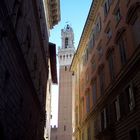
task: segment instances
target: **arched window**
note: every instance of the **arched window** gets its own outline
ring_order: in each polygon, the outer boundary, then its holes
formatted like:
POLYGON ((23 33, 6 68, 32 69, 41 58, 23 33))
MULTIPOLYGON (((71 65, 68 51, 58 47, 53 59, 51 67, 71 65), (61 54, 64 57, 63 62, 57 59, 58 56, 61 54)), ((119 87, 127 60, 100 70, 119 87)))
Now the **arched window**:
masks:
POLYGON ((69 47, 68 46, 68 37, 66 37, 65 40, 65 48, 69 47))

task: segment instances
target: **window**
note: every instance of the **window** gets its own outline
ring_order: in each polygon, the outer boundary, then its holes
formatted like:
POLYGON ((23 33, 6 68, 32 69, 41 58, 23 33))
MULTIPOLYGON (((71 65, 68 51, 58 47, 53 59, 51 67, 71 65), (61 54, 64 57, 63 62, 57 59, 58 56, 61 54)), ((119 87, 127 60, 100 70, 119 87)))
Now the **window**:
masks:
POLYGON ((120 95, 119 99, 120 103, 120 112, 122 117, 128 114, 128 113, 134 109, 135 105, 135 103, 134 92, 132 83, 128 85, 120 95))
POLYGON ((65 40, 65 48, 68 48, 68 37, 66 37, 65 40))
POLYGON ((97 92, 96 94, 97 87, 96 83, 97 84, 95 80, 92 87, 92 94, 93 100, 93 104, 95 104, 97 99, 97 94, 96 96, 97 92))
POLYGON ((121 17, 120 8, 118 8, 115 13, 115 18, 117 24, 121 19, 121 17))
POLYGON ((86 96, 86 112, 89 113, 90 109, 90 99, 89 92, 86 96))
POLYGON ((104 16, 107 16, 109 9, 108 4, 109 3, 105 2, 104 7, 104 16))
POLYGON ((111 80, 114 80, 115 76, 114 67, 114 59, 113 52, 110 52, 109 57, 108 55, 108 60, 110 73, 111 80))
POLYGON ((108 12, 109 12, 110 6, 112 2, 112 0, 105 0, 104 7, 103 5, 104 9, 104 16, 107 16, 108 12))
POLYGON ((116 116, 116 119, 119 120, 120 118, 120 110, 119 101, 119 97, 117 95, 117 98, 114 103, 115 103, 116 116))
POLYGON ((99 58, 100 60, 103 55, 103 49, 104 48, 101 47, 97 48, 98 51, 99 58))
POLYGON ((96 68, 96 64, 95 60, 92 60, 91 65, 92 63, 92 69, 94 72, 96 68))
POLYGON ((125 65, 127 60, 126 59, 126 53, 125 48, 125 44, 123 36, 121 36, 117 42, 118 46, 119 46, 120 56, 122 65, 125 65))
POLYGON ((107 34, 108 39, 110 39, 112 36, 112 31, 110 27, 107 29, 106 35, 107 34))
POLYGON ((65 66, 65 71, 67 71, 67 66, 65 66))
POLYGON ((128 98, 128 104, 129 102, 128 106, 129 104, 129 109, 130 111, 134 109, 135 105, 134 93, 133 89, 133 85, 131 84, 125 89, 126 95, 128 98))
POLYGON ((96 34, 98 34, 101 30, 101 18, 100 16, 97 20, 96 27, 95 26, 96 30, 96 34))
POLYGON ((64 124, 64 131, 66 131, 66 126, 64 124))
POLYGON ((102 68, 99 73, 99 77, 100 87, 100 94, 103 95, 104 89, 104 73, 102 68))
POLYGON ((107 121, 106 114, 106 110, 105 107, 101 113, 101 126, 102 132, 107 126, 107 121))

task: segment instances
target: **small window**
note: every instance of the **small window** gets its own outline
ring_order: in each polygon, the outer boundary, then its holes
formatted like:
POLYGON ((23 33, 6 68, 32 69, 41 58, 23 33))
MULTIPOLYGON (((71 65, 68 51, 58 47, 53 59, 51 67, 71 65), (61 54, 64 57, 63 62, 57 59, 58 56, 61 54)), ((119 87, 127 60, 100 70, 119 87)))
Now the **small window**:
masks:
POLYGON ((66 131, 66 126, 64 124, 64 131, 66 131))
POLYGON ((86 98, 86 112, 89 113, 90 109, 90 97, 89 93, 87 93, 86 98))
POLYGON ((120 95, 119 98, 120 105, 120 109, 121 117, 125 116, 126 115, 135 108, 135 101, 134 94, 133 85, 131 84, 129 85, 128 85, 120 95))
POLYGON ((104 7, 104 16, 107 16, 112 2, 112 0, 105 0, 104 7))
POLYGON ((110 76, 111 78, 109 79, 114 80, 115 79, 115 75, 114 62, 114 57, 113 52, 110 52, 109 56, 108 57, 108 62, 109 66, 110 76))
POLYGON ((133 85, 131 83, 125 90, 126 93, 129 101, 129 109, 130 111, 134 109, 135 105, 134 93, 133 89, 133 85))
POLYGON ((120 56, 122 65, 125 65, 127 61, 126 56, 125 46, 125 42, 123 36, 121 36, 117 42, 118 46, 119 46, 120 56))
POLYGON ((65 66, 65 71, 67 71, 67 66, 65 66))
POLYGON ((97 48, 98 51, 99 61, 103 55, 103 49, 104 48, 101 47, 97 48))
POLYGON ((95 60, 92 60, 91 65, 92 63, 92 69, 94 72, 96 68, 96 64, 95 60))
POLYGON ((107 16, 109 9, 107 2, 105 2, 104 7, 104 16, 107 16))
POLYGON ((65 40, 65 48, 68 48, 68 37, 66 37, 65 40))
POLYGON ((101 130, 103 131, 107 126, 107 117, 106 110, 105 107, 101 113, 101 130))
POLYGON ((121 19, 121 17, 120 8, 118 8, 115 13, 115 18, 117 24, 121 19))
POLYGON ((120 110, 119 99, 117 95, 117 98, 114 103, 115 103, 116 116, 116 119, 119 120, 120 118, 120 110))
POLYGON ((106 35, 107 34, 108 39, 110 39, 112 36, 112 31, 110 27, 107 29, 106 35))
POLYGON ((101 18, 100 16, 97 20, 96 27, 96 33, 99 33, 101 30, 101 18))

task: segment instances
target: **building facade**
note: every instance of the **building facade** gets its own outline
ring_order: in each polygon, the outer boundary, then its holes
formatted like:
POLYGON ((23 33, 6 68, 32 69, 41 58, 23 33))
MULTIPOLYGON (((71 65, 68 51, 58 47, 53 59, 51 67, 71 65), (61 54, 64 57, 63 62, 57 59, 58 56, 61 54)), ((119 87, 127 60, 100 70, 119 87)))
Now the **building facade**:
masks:
POLYGON ((123 1, 117 0, 93 0, 81 37, 78 48, 75 54, 71 65, 71 69, 74 73, 74 86, 75 104, 73 109, 75 116, 73 138, 76 140, 123 140, 139 140, 140 138, 140 68, 140 40, 138 39, 140 35, 140 0, 127 0, 123 1))
POLYGON ((61 30, 62 44, 62 48, 59 48, 58 50, 59 68, 59 98, 58 117, 58 128, 52 128, 51 140, 72 140, 72 74, 69 70, 72 59, 75 51, 74 44, 74 35, 73 30, 70 25, 66 25, 66 27, 65 28, 61 30))
POLYGON ((46 96, 48 77, 49 70, 48 69, 49 65, 48 61, 49 55, 49 31, 53 26, 59 22, 60 18, 59 1, 55 0, 51 1, 35 0, 30 1, 26 0, 2 0, 0 6, 0 139, 3 140, 37 140, 44 139, 44 129, 46 121, 46 96))

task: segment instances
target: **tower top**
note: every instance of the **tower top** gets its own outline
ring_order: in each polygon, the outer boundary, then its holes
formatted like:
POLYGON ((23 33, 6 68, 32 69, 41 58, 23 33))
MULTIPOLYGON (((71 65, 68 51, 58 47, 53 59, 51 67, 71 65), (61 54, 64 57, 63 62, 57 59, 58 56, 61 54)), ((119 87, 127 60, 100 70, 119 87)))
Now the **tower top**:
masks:
POLYGON ((63 28, 65 29, 61 29, 61 33, 62 45, 58 50, 58 52, 59 62, 60 66, 65 66, 66 64, 66 66, 71 64, 72 59, 75 52, 74 43, 74 35, 72 27, 68 24, 63 28))
POLYGON ((72 28, 68 23, 64 28, 63 30, 62 28, 63 32, 73 32, 73 29, 72 28))

